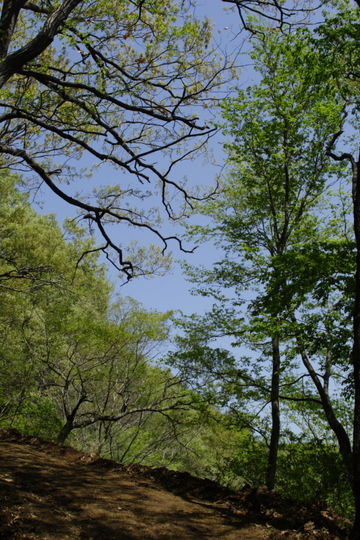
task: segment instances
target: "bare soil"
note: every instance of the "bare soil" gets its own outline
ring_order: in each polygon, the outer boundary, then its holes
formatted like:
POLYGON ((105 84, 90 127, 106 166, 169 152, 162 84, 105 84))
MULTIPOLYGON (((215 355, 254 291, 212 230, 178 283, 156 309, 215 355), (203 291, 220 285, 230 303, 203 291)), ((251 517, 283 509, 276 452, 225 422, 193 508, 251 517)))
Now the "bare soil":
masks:
POLYGON ((188 540, 192 539, 205 540, 334 540, 346 538, 346 524, 335 514, 318 504, 303 505, 282 499, 277 493, 261 488, 256 490, 246 489, 236 493, 213 482, 163 468, 153 469, 138 465, 126 466, 35 437, 23 436, 15 429, 0 430, 0 540, 31 540, 35 539, 54 540, 188 540))

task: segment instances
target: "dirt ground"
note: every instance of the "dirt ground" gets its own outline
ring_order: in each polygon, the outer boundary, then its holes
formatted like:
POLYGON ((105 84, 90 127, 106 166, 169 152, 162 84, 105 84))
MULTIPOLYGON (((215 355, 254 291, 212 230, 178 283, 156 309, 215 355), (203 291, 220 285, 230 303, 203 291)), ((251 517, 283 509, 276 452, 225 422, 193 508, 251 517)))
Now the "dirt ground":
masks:
POLYGON ((195 478, 187 473, 179 473, 162 468, 153 469, 138 465, 127 466, 82 453, 72 448, 34 437, 27 437, 12 429, 0 430, 1 465, 0 470, 0 540, 31 540, 35 539, 54 540, 188 540, 192 539, 205 540, 334 540, 347 538, 344 524, 336 515, 317 504, 305 506, 284 500, 277 494, 264 488, 256 490, 245 489, 237 494, 211 481, 195 478))

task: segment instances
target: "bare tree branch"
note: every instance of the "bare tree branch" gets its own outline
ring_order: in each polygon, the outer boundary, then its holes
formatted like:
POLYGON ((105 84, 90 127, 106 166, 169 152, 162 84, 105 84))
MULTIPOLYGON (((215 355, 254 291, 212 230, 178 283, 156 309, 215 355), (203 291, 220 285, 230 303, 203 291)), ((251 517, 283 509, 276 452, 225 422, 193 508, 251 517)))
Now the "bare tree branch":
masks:
POLYGON ((171 0, 166 0, 162 11, 157 3, 133 2, 124 5, 114 0, 104 4, 97 0, 65 0, 33 3, 22 0, 5 0, 0 25, 0 86, 3 90, 0 105, 0 150, 3 165, 34 173, 59 197, 85 214, 97 227, 105 241, 103 249, 115 251, 119 260, 117 268, 123 270, 128 279, 133 275, 133 267, 106 230, 106 223, 125 222, 135 227, 145 228, 155 234, 166 248, 169 240, 175 240, 183 250, 181 241, 172 236, 164 236, 158 229, 159 223, 146 217, 146 205, 140 212, 132 208, 130 202, 119 206, 120 197, 131 196, 130 191, 120 185, 119 172, 125 173, 127 181, 151 186, 150 195, 158 194, 166 218, 177 219, 191 212, 194 202, 210 195, 193 192, 173 176, 175 166, 204 150, 207 142, 217 130, 205 121, 202 106, 219 100, 217 93, 231 73, 233 62, 224 54, 222 59, 212 47, 209 22, 188 21, 185 3, 179 10, 171 0), (88 197, 79 197, 65 187, 59 187, 60 181, 83 183, 83 161, 90 157, 96 160, 88 175, 101 163, 110 165, 116 176, 111 179, 111 197, 107 187, 88 197), (182 17, 186 23, 183 33, 179 32, 182 17), (176 25, 172 15, 176 13, 176 25))

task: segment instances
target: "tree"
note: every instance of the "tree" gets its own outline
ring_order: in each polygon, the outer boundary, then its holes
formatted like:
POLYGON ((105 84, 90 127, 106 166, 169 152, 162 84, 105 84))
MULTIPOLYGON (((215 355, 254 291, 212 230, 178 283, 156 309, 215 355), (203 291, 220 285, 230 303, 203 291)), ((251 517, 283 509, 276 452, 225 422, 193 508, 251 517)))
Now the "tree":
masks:
POLYGON ((326 150, 327 155, 338 163, 348 164, 351 173, 352 187, 353 226, 355 235, 356 249, 356 263, 353 320, 352 347, 351 361, 353 369, 354 409, 353 436, 353 461, 355 505, 355 521, 351 536, 352 540, 360 540, 360 389, 360 234, 359 155, 359 142, 356 136, 348 138, 346 150, 339 146, 346 128, 358 130, 359 120, 359 79, 358 64, 359 58, 357 44, 359 34, 358 15, 359 2, 355 8, 351 2, 339 2, 336 6, 337 10, 333 13, 328 13, 324 24, 318 28, 313 42, 319 63, 322 68, 314 71, 312 77, 317 79, 318 84, 322 83, 335 85, 344 105, 343 115, 337 129, 329 140, 326 150))
MULTIPOLYGON (((168 439, 176 437, 177 420, 170 415, 187 408, 193 399, 174 374, 155 365, 154 361, 168 338, 168 314, 147 311, 130 299, 113 298, 111 286, 105 277, 104 267, 98 264, 93 240, 71 222, 67 230, 68 241, 52 216, 38 216, 24 195, 14 187, 19 178, 1 173, 0 185, 3 196, 0 208, 0 292, 2 307, 0 315, 1 344, 0 367, 0 420, 3 425, 12 425, 26 432, 54 438, 63 444, 73 431, 99 426, 91 443, 93 447, 107 448, 112 437, 112 450, 116 445, 115 431, 108 427, 117 423, 117 435, 127 433, 129 440, 126 445, 128 453, 134 441, 134 431, 139 431, 152 417, 161 416, 168 439), (85 251, 90 252, 88 257, 80 258, 85 251)), ((140 450, 145 453, 146 445, 140 450)), ((157 434, 161 441, 160 430, 157 434)))
MULTIPOLYGON (((316 30, 313 42, 313 54, 309 54, 306 63, 309 74, 308 78, 309 84, 326 87, 329 96, 337 93, 337 99, 344 105, 344 115, 333 135, 329 140, 325 150, 326 154, 337 162, 349 163, 352 177, 352 192, 353 216, 356 246, 355 303, 353 314, 352 357, 354 397, 355 401, 353 431, 353 466, 356 515, 351 538, 355 540, 360 539, 360 381, 360 226, 360 203, 358 186, 359 178, 358 140, 353 151, 352 145, 343 152, 343 146, 339 147, 342 135, 346 132, 345 128, 351 126, 358 130, 359 94, 359 77, 358 36, 359 32, 358 15, 359 1, 355 0, 355 5, 350 1, 331 3, 331 12, 325 13, 325 20, 316 30)), ((237 6, 240 16, 249 3, 241 0, 228 0, 237 6)), ((250 31, 255 31, 251 26, 250 31)))
MULTIPOLYGON (((123 431, 128 431, 135 427, 140 430, 150 416, 157 414, 167 416, 171 411, 189 407, 190 399, 178 378, 169 372, 156 367, 151 367, 151 362, 158 353, 160 345, 167 338, 168 330, 166 326, 167 314, 148 313, 133 302, 120 301, 111 308, 110 320, 102 320, 102 315, 92 308, 83 298, 81 308, 77 305, 67 313, 61 321, 56 313, 53 322, 47 317, 44 321, 44 332, 46 336, 46 349, 43 354, 45 358, 41 372, 41 385, 43 394, 52 400, 60 416, 64 417, 64 423, 57 436, 57 441, 63 445, 72 431, 82 429, 95 424, 101 424, 103 436, 107 437, 110 431, 108 425, 116 422, 123 431), (55 330, 51 328, 52 323, 56 325, 55 330)), ((35 344, 33 355, 39 354, 40 350, 35 344)))
POLYGON ((191 14, 191 2, 183 2, 179 5, 169 0, 99 0, 95 2, 88 0, 41 0, 35 3, 25 0, 4 0, 0 23, 0 84, 1 92, 0 147, 2 166, 16 168, 31 174, 37 188, 43 182, 59 197, 79 209, 82 218, 98 228, 104 242, 101 247, 113 264, 130 278, 134 271, 131 261, 124 259, 122 244, 117 244, 109 232, 109 225, 119 222, 151 231, 162 241, 165 250, 171 237, 164 237, 158 227, 158 215, 143 201, 158 191, 167 216, 173 219, 187 212, 199 195, 186 190, 184 185, 171 177, 176 164, 189 158, 202 148, 214 130, 199 119, 200 109, 224 81, 222 76, 227 68, 227 61, 217 57, 210 45, 211 29, 208 20, 198 21, 191 14), (93 195, 77 195, 63 185, 82 178, 81 185, 75 189, 84 194, 87 176, 97 170, 100 165, 111 165, 114 181, 94 190, 93 195), (129 201, 140 201, 142 207, 138 209, 129 201), (183 198, 178 206, 174 200, 175 194, 183 198), (94 167, 88 167, 89 158, 95 159, 94 167), (161 165, 157 165, 159 155, 163 156, 161 165), (151 191, 142 188, 149 185, 151 191))
MULTIPOLYGON (((23 334, 26 328, 31 332, 35 331, 33 315, 34 304, 42 297, 46 298, 52 289, 60 291, 61 296, 68 289, 74 274, 74 266, 70 267, 70 250, 64 249, 64 237, 53 216, 39 216, 31 207, 25 195, 20 193, 15 186, 21 181, 19 177, 0 171, 0 188, 2 196, 0 208, 0 258, 1 332, 2 348, 1 352, 0 417, 10 422, 22 412, 34 387, 37 373, 33 358, 29 356, 23 341, 23 334)), ((88 249, 91 244, 83 243, 81 248, 88 249)))
MULTIPOLYGON (((229 403, 238 393, 239 399, 265 400, 271 403, 271 433, 266 483, 271 490, 274 486, 280 431, 280 400, 310 401, 322 406, 331 428, 336 434, 344 461, 351 477, 351 446, 348 435, 336 417, 329 393, 329 380, 334 375, 335 365, 346 365, 346 346, 338 358, 339 313, 345 314, 344 322, 349 322, 349 311, 352 307, 352 289, 349 285, 353 270, 353 242, 341 230, 341 213, 337 211, 335 225, 322 211, 322 197, 335 177, 342 177, 342 170, 331 162, 325 151, 328 141, 336 130, 342 113, 342 103, 315 85, 309 86, 308 73, 305 60, 311 51, 307 32, 300 32, 299 36, 282 36, 265 30, 255 43, 252 56, 262 77, 260 84, 239 92, 237 99, 226 99, 222 111, 227 122, 225 130, 234 139, 226 145, 232 167, 228 180, 223 182, 221 197, 198 207, 199 212, 213 219, 209 226, 193 227, 191 234, 200 236, 203 241, 211 240, 224 249, 226 257, 210 270, 189 270, 190 279, 199 286, 198 293, 214 297, 217 302, 210 314, 183 323, 188 336, 179 341, 186 352, 173 357, 176 362, 202 364, 207 370, 210 365, 215 375, 228 381, 229 403), (234 346, 246 346, 252 350, 252 356, 239 361, 208 349, 206 341, 223 336, 231 336, 234 346), (298 372, 296 360, 299 356, 319 395, 297 384, 305 376, 298 372), (270 385, 266 369, 259 362, 271 360, 270 385), (344 293, 344 282, 349 291, 343 305, 337 297, 344 293), (241 390, 244 385, 255 389, 245 394, 241 390), (230 297, 218 290, 231 289, 230 297), (317 370, 310 362, 311 355, 317 363, 317 370), (252 291, 250 298, 244 296, 245 291, 252 291)), ((346 345, 349 338, 348 326, 342 328, 341 343, 346 345)))

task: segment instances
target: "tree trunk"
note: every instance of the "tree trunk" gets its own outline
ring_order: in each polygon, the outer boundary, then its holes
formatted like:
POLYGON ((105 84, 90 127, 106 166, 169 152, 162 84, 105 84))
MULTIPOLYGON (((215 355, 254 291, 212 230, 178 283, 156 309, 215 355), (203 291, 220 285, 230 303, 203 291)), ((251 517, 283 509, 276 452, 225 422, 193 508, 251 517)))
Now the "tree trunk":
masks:
POLYGON ((71 418, 67 420, 65 424, 60 431, 57 436, 56 442, 59 444, 65 444, 65 442, 68 436, 71 432, 73 428, 74 420, 74 418, 71 418))
MULTIPOLYGON (((339 446, 339 450, 348 474, 349 480, 354 492, 353 477, 353 457, 350 439, 345 429, 337 418, 331 403, 327 388, 328 382, 323 386, 320 379, 313 366, 301 342, 300 336, 295 331, 296 338, 303 364, 310 376, 318 392, 321 401, 322 407, 329 425, 329 426, 336 436, 339 446)), ((295 315, 291 312, 291 319, 293 323, 297 322, 295 315)))
POLYGON ((313 367, 305 351, 301 351, 301 355, 303 363, 316 387, 321 400, 323 410, 329 425, 336 437, 339 445, 339 450, 346 468, 352 488, 354 488, 353 483, 353 473, 352 454, 351 443, 347 433, 343 426, 336 417, 335 413, 330 400, 329 396, 322 385, 320 380, 313 367))
POLYGON ((354 227, 356 242, 356 248, 357 252, 356 257, 355 294, 355 302, 353 328, 354 332, 354 336, 352 358, 354 373, 355 397, 354 417, 353 438, 353 459, 354 481, 355 511, 355 518, 354 527, 351 536, 351 540, 360 540, 360 208, 359 169, 359 159, 356 164, 353 164, 353 199, 354 221, 354 227))
MULTIPOLYGON (((359 150, 357 161, 352 154, 344 153, 338 156, 331 150, 343 132, 342 125, 340 131, 336 133, 328 144, 326 154, 336 161, 349 161, 351 165, 352 175, 352 195, 355 239, 356 245, 356 262, 355 285, 355 301, 353 321, 353 340, 352 359, 354 379, 354 408, 353 431, 353 485, 355 504, 355 517, 354 526, 350 538, 352 540, 360 540, 360 191, 359 187, 360 183, 360 152, 359 150)), ((343 119, 345 122, 346 114, 343 119)))
MULTIPOLYGON (((35 59, 51 45, 55 37, 71 13, 83 0, 63 0, 49 15, 43 26, 36 36, 21 48, 8 55, 3 51, 1 55, 6 56, 0 64, 0 88, 2 88, 12 75, 13 75, 27 63, 35 59)), ((11 36, 7 35, 15 30, 14 23, 9 17, 8 24, 8 28, 3 28, 1 32, 5 32, 5 42, 3 46, 6 52, 11 36)), ((10 7, 17 5, 20 9, 27 2, 18 1, 20 2, 12 1, 6 3, 9 5, 9 11, 17 13, 15 7, 10 7)))
POLYGON ((266 475, 266 485, 270 491, 274 489, 275 483, 277 465, 278 449, 280 433, 280 420, 279 397, 280 365, 280 354, 279 337, 277 336, 272 339, 272 369, 271 392, 271 403, 272 425, 271 437, 269 450, 268 465, 266 475))
POLYGON ((66 400, 64 400, 64 411, 66 419, 66 422, 58 434, 57 439, 57 443, 64 444, 68 436, 74 428, 74 424, 76 416, 80 407, 83 402, 87 400, 85 393, 79 399, 75 407, 74 407, 70 413, 66 404, 66 400))

